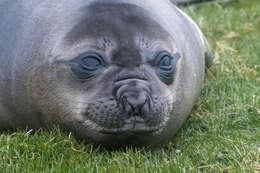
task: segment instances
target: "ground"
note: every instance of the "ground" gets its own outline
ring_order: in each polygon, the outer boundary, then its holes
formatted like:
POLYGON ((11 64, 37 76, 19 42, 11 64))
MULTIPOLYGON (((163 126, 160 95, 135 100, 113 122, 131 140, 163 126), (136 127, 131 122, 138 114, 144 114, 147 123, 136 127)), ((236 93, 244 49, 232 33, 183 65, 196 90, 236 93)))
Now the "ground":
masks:
POLYGON ((51 132, 43 130, 38 131, 20 130, 9 132, 2 132, 0 138, 0 172, 125 172, 138 172, 143 173, 164 172, 260 172, 260 12, 260 0, 241 0, 233 3, 212 3, 196 6, 182 7, 198 24, 212 46, 215 58, 213 66, 207 74, 204 89, 189 118, 183 127, 172 141, 164 147, 155 150, 142 148, 128 148, 124 150, 109 151, 105 149, 76 141, 72 136, 63 134, 57 128, 51 132))

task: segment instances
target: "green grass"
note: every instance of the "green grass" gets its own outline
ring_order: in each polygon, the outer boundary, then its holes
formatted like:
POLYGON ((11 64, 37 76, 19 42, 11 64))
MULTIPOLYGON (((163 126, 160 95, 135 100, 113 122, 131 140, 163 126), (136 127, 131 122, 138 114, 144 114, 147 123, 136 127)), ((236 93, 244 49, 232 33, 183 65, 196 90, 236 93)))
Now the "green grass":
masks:
POLYGON ((207 75, 204 88, 198 102, 192 112, 190 117, 171 143, 164 147, 156 150, 137 148, 128 148, 124 150, 111 151, 77 142, 72 136, 67 136, 56 129, 51 132, 41 131, 34 132, 28 131, 2 132, 0 138, 0 172, 130 172, 164 172, 260 172, 260 0, 242 0, 238 3, 226 4, 205 4, 200 7, 189 7, 184 9, 199 25, 211 43, 215 56, 214 64, 207 75))

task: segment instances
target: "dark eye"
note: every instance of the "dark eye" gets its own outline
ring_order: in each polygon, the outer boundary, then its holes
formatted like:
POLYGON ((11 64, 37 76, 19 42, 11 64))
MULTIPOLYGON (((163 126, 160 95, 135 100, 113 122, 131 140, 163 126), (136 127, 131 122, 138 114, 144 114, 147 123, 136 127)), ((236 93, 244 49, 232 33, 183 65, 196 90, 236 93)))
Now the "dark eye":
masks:
POLYGON ((170 84, 172 83, 174 79, 174 75, 177 63, 180 57, 180 54, 178 53, 174 53, 176 54, 172 55, 166 51, 161 51, 156 57, 152 65, 153 65, 156 70, 156 73, 160 79, 162 81, 166 84, 170 84))
POLYGON ((153 67, 154 66, 162 70, 169 71, 172 69, 173 62, 173 58, 167 51, 163 51, 159 53, 156 57, 153 63, 153 67))
POLYGON ((160 64, 160 66, 170 66, 171 64, 171 58, 169 56, 165 56, 161 59, 160 64))
POLYGON ((87 56, 83 58, 82 57, 80 64, 79 64, 83 69, 90 70, 90 71, 97 70, 100 66, 104 65, 103 64, 100 58, 99 57, 91 56, 87 56))
POLYGON ((103 72, 106 66, 106 64, 103 58, 100 54, 96 53, 86 53, 82 54, 70 62, 71 69, 72 71, 78 78, 83 79, 87 79, 92 77, 98 74, 103 72))
POLYGON ((169 56, 169 55, 165 55, 162 57, 161 58, 158 64, 158 67, 162 69, 163 70, 171 70, 172 66, 172 57, 169 56))

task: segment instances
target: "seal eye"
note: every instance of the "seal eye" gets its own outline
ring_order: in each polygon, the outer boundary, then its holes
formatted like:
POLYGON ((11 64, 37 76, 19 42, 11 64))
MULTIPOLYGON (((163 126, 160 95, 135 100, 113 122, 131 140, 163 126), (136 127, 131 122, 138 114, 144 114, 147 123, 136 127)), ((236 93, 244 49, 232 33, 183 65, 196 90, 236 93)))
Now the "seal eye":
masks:
POLYGON ((72 60, 70 64, 72 72, 79 78, 82 79, 87 79, 92 77, 104 71, 104 70, 106 66, 105 62, 103 58, 100 54, 96 53, 85 53, 83 54, 82 54, 73 60, 72 60))
POLYGON ((84 69, 92 71, 97 70, 101 65, 102 67, 102 60, 101 62, 100 58, 93 56, 88 56, 83 58, 82 58, 80 63, 79 65, 84 69))
POLYGON ((162 60, 160 61, 160 65, 163 66, 170 66, 171 64, 171 60, 169 56, 164 56, 162 60))
POLYGON ((153 64, 156 70, 156 73, 162 82, 169 85, 170 84, 173 82, 175 70, 176 69, 176 65, 180 57, 180 55, 179 53, 175 53, 173 56, 169 53, 166 51, 162 51, 157 55, 153 64))
POLYGON ((158 64, 158 67, 162 69, 163 70, 168 70, 168 71, 172 69, 172 57, 171 57, 168 55, 163 55, 158 64))

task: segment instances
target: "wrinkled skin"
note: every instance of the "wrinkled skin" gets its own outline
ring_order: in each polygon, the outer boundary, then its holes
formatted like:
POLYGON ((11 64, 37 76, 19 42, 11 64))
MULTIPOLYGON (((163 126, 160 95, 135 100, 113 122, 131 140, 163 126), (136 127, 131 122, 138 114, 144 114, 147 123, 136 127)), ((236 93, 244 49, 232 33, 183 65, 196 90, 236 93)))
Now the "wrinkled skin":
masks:
POLYGON ((75 0, 71 1, 59 0, 1 0, 0 6, 0 127, 4 129, 29 127, 33 128, 48 127, 54 124, 60 126, 64 131, 71 132, 78 137, 94 143, 99 143, 110 146, 125 145, 148 145, 157 146, 166 142, 176 133, 186 119, 199 95, 204 78, 205 66, 209 66, 211 62, 210 50, 207 42, 194 22, 182 12, 166 0, 87 0, 75 0))

